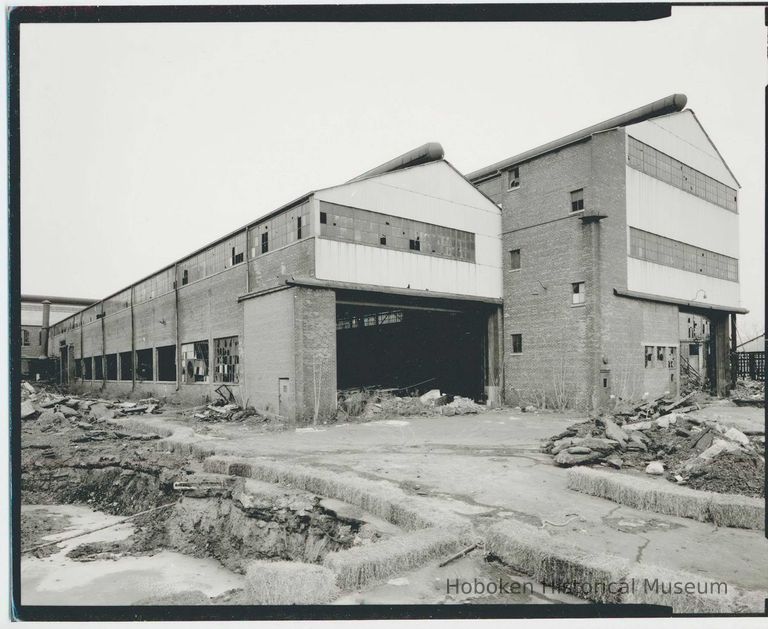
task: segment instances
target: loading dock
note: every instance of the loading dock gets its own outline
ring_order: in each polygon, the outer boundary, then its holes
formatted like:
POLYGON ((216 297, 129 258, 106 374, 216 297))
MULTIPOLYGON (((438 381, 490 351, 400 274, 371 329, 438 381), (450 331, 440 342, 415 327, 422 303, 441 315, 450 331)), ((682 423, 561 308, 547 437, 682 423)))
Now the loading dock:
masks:
POLYGON ((479 301, 395 295, 372 292, 339 290, 337 294, 336 305, 337 385, 339 389, 368 388, 397 389, 402 395, 436 388, 454 395, 459 395, 480 401, 488 398, 487 387, 500 378, 496 367, 489 365, 489 338, 492 346, 495 339, 495 326, 489 326, 500 306, 479 301))

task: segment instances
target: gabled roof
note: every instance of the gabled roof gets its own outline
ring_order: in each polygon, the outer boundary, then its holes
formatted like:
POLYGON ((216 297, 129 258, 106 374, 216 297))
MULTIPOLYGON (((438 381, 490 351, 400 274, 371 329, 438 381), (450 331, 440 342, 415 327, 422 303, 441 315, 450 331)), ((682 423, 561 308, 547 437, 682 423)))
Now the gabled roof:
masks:
POLYGON ((639 140, 701 172, 729 186, 740 188, 739 182, 706 131, 693 110, 687 109, 680 112, 675 112, 631 125, 626 128, 627 133, 639 140))
POLYGON ((466 176, 468 180, 475 182, 495 175, 507 168, 587 139, 593 134, 615 128, 625 126, 684 109, 688 98, 683 94, 674 94, 653 102, 568 135, 470 173, 466 176))

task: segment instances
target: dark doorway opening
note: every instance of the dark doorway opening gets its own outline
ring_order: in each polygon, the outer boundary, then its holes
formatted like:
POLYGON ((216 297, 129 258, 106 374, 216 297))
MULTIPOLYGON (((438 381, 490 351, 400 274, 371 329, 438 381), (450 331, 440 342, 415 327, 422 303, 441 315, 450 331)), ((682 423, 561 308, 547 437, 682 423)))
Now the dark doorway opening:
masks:
POLYGON ((337 304, 337 384, 339 389, 364 388, 399 389, 398 395, 423 392, 432 389, 439 389, 444 393, 481 400, 484 395, 484 351, 487 315, 482 308, 464 307, 439 309, 400 303, 356 304, 343 302, 337 304))

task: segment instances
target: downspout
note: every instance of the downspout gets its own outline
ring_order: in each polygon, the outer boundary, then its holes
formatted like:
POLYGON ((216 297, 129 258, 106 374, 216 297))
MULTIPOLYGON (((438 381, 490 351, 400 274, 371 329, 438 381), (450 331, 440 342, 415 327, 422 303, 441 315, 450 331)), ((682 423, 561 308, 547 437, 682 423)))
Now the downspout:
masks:
POLYGON ((130 289, 130 308, 131 330, 131 351, 130 355, 131 365, 131 374, 132 384, 131 388, 132 392, 135 391, 136 383, 136 376, 135 344, 135 326, 134 303, 134 285, 132 285, 130 289))
POLYGON ((174 266, 174 280, 173 284, 174 288, 174 293, 175 307, 174 312, 175 316, 176 354, 176 392, 180 391, 181 377, 181 353, 180 349, 179 316, 179 297, 178 274, 178 262, 174 266))
POLYGON ((41 357, 47 358, 49 354, 48 350, 49 340, 50 314, 50 310, 51 302, 48 300, 43 300, 42 305, 43 305, 42 322, 41 357))
POLYGON ((105 359, 106 355, 105 328, 105 319, 104 302, 101 302, 101 310, 100 317, 101 321, 102 341, 102 392, 106 386, 106 363, 105 359))

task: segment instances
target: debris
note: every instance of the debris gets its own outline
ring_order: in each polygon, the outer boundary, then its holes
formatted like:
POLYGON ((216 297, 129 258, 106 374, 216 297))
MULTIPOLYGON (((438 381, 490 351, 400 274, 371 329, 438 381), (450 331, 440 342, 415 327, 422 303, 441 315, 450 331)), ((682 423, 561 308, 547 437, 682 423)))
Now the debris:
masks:
POLYGON ((555 465, 566 467, 585 465, 637 470, 664 476, 671 482, 698 488, 754 496, 764 496, 764 434, 751 434, 706 417, 700 418, 689 415, 688 410, 699 409, 699 393, 672 401, 662 398, 632 406, 625 403, 611 414, 605 414, 571 426, 565 431, 548 439, 542 446, 543 451, 553 456, 555 465), (728 470, 726 466, 735 461, 738 469, 728 470))
POLYGON ((478 547, 478 543, 474 543, 445 560, 438 565, 439 567, 443 567, 465 556, 474 550, 478 547))
POLYGON ((27 548, 21 550, 21 554, 31 552, 44 547, 56 544, 80 537, 121 524, 146 514, 170 507, 175 506, 175 502, 156 507, 131 515, 106 525, 102 526, 65 537, 27 548))
POLYGON ((548 524, 552 526, 561 527, 565 526, 574 520, 579 519, 579 514, 566 514, 566 517, 572 516, 564 522, 558 523, 552 522, 548 520, 543 520, 541 528, 544 528, 548 524))
POLYGON ((21 405, 21 419, 26 419, 31 417, 35 415, 38 411, 34 407, 30 401, 24 401, 21 405))
POLYGON ((432 389, 419 397, 420 403, 427 405, 434 404, 435 400, 443 396, 442 395, 439 389, 432 389))
POLYGON ((664 471, 664 466, 661 462, 657 461, 653 461, 646 466, 645 471, 646 474, 657 475, 663 475, 665 470, 664 471))
POLYGON ((747 446, 750 444, 749 438, 742 432, 734 427, 730 427, 724 434, 724 437, 731 440, 747 446))
POLYGON ((626 432, 622 429, 614 422, 609 418, 605 418, 605 434, 607 438, 618 442, 622 448, 626 445, 626 442, 629 438, 626 432))

